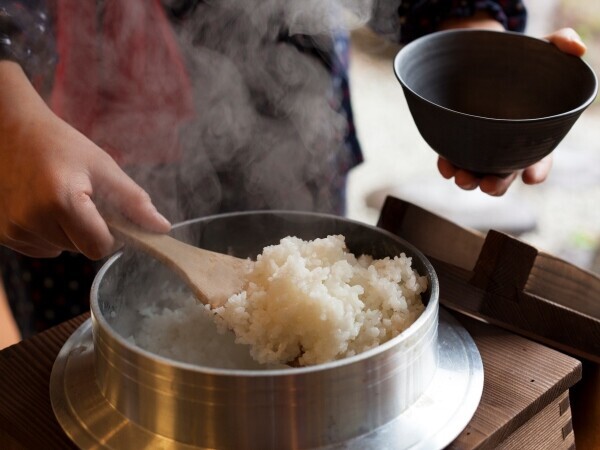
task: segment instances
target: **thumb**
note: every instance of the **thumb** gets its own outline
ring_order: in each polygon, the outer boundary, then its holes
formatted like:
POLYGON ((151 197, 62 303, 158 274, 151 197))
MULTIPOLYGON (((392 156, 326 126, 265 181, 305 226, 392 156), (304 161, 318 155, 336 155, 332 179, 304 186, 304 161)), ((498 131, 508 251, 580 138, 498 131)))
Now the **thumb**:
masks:
POLYGON ((160 214, 152 202, 149 194, 138 185, 111 159, 105 168, 99 168, 92 176, 92 184, 94 188, 94 199, 100 209, 113 214, 120 214, 141 227, 150 231, 161 233, 170 232, 171 224, 164 216, 160 214))
POLYGON ((580 57, 584 55, 586 51, 586 47, 577 32, 571 28, 563 28, 546 37, 546 39, 564 52, 570 54, 580 57))

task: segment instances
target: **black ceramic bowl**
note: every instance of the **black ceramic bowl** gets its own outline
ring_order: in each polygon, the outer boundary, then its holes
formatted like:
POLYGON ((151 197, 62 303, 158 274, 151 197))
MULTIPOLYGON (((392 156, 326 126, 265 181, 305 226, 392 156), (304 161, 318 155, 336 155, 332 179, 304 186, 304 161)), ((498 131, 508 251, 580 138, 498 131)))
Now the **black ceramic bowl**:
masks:
POLYGON ((489 173, 502 174, 527 167, 552 152, 586 108, 592 103, 597 93, 597 79, 593 71, 582 59, 562 52, 546 41, 515 33, 478 30, 452 30, 434 33, 418 39, 401 49, 394 61, 395 73, 402 86, 411 113, 419 132, 432 149, 457 166, 481 174, 489 173))

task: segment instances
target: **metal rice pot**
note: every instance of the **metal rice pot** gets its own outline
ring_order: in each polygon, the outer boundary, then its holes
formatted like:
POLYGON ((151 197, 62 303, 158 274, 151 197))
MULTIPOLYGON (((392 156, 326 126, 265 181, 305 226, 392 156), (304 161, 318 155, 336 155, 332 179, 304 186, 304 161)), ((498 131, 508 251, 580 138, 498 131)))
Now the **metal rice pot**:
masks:
POLYGON ((377 258, 405 253, 412 257, 413 267, 429 278, 429 289, 423 297, 426 309, 417 321, 404 333, 372 350, 349 358, 311 367, 268 370, 238 370, 218 369, 178 362, 155 355, 134 345, 111 326, 111 317, 126 315, 136 302, 181 284, 170 271, 148 257, 127 251, 114 257, 105 264, 97 276, 91 292, 91 306, 95 373, 101 394, 122 416, 153 434, 193 447, 225 449, 259 448, 264 449, 331 447, 371 432, 397 417, 422 394, 434 376, 438 360, 437 332, 439 286, 433 267, 417 249, 396 236, 378 228, 334 216, 310 213, 270 211, 226 214, 181 223, 172 231, 176 237, 201 247, 238 256, 255 258, 267 245, 277 244, 281 238, 290 235, 307 240, 334 234, 344 234, 350 252, 357 254, 369 254, 377 258))

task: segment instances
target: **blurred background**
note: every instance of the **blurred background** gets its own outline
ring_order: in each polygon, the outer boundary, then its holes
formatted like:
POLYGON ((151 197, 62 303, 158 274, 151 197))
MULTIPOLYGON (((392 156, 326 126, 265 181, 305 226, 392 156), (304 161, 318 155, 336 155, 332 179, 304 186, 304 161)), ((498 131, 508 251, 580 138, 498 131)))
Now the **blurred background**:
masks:
MULTIPOLYGON (((357 128, 365 156, 365 162, 351 173, 348 190, 348 217, 372 224, 376 223, 385 195, 393 195, 419 205, 462 225, 484 231, 494 229, 508 233, 544 251, 600 274, 600 100, 588 108, 554 152, 554 166, 547 182, 537 186, 526 186, 518 180, 504 197, 488 197, 479 191, 463 191, 439 175, 436 166, 437 157, 420 136, 409 113, 401 88, 393 73, 392 62, 399 48, 383 40, 364 27, 353 31, 351 55, 351 87, 357 128)), ((584 2, 577 0, 525 0, 530 15, 526 34, 541 37, 559 28, 572 27, 581 35, 588 47, 585 59, 600 75, 600 2, 584 2)))

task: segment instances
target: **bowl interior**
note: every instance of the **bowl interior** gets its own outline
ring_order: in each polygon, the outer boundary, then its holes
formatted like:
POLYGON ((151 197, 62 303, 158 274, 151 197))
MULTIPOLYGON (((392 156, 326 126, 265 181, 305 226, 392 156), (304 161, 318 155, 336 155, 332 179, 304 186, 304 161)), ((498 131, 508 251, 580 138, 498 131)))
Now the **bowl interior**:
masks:
POLYGON ((395 66, 398 77, 403 86, 430 102, 453 111, 485 118, 522 120, 549 117, 576 111, 589 105, 596 95, 597 81, 593 72, 587 64, 579 58, 564 53, 548 42, 516 33, 473 30, 455 30, 436 33, 417 40, 403 48, 398 55, 395 66))
MULTIPOLYGON (((349 250, 357 255, 368 254, 376 258, 398 255, 403 252, 412 257, 413 268, 429 278, 429 289, 421 298, 426 306, 433 297, 437 303, 437 277, 429 261, 415 248, 398 237, 384 230, 340 217, 314 213, 272 211, 254 212, 226 214, 189 221, 176 226, 171 234, 179 239, 207 249, 243 257, 255 258, 265 246, 277 244, 281 238, 291 235, 307 240, 334 234, 344 234, 349 250)), ((121 257, 106 265, 100 273, 92 293, 92 305, 119 335, 125 338, 132 334, 140 318, 139 311, 155 300, 186 288, 176 275, 154 260, 136 252, 125 251, 121 257)), ((422 314, 427 316, 436 312, 437 306, 433 305, 422 314)))

